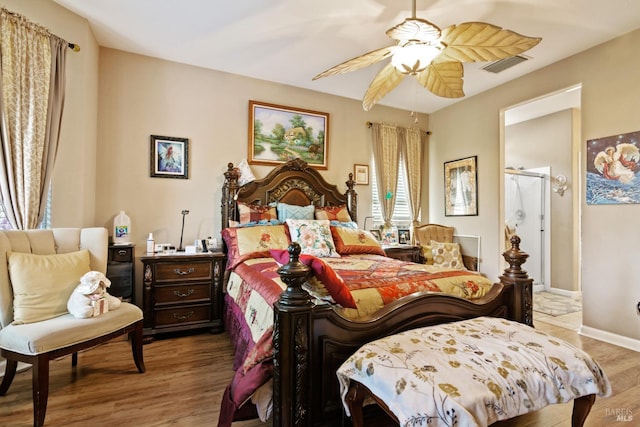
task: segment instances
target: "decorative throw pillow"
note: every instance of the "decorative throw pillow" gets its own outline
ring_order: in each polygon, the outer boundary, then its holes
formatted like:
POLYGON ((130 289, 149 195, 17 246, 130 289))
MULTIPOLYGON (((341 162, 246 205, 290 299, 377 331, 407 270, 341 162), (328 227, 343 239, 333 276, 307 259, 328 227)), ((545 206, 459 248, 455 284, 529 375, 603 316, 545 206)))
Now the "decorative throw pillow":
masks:
POLYGON ((386 257, 386 255, 376 238, 369 231, 353 229, 346 227, 339 227, 331 226, 331 231, 337 252, 342 255, 349 254, 378 254, 386 257))
POLYGON ((434 263, 433 248, 429 245, 422 245, 421 248, 421 253, 424 264, 433 265, 434 263))
MULTIPOLYGON (((325 287, 335 302, 346 308, 358 308, 348 288, 341 277, 323 260, 311 255, 301 254, 299 258, 300 262, 310 267, 316 277, 325 287)), ((287 250, 270 250, 271 255, 279 264, 283 265, 289 263, 289 254, 287 250)))
POLYGON ((343 205, 339 206, 328 206, 320 207, 316 208, 315 213, 315 218, 319 220, 334 220, 344 222, 348 222, 352 221, 346 206, 343 205))
POLYGON ((221 233, 228 249, 227 256, 228 256, 227 269, 232 269, 240 263, 252 258, 269 257, 269 249, 287 249, 290 242, 285 225, 255 225, 257 226, 242 228, 225 228, 221 233))
POLYGON ((87 249, 64 254, 40 255, 26 253, 10 252, 7 257, 8 269, 14 296, 14 324, 23 324, 37 322, 56 317, 67 313, 67 301, 83 275, 90 271, 90 255, 87 249))
POLYGON ((285 222, 288 219, 303 219, 314 220, 315 205, 302 206, 292 205, 284 203, 277 203, 277 210, 278 218, 281 222, 285 222))
POLYGON ((237 202, 238 209, 240 221, 239 220, 240 224, 244 224, 252 222, 258 222, 262 220, 268 220, 278 219, 275 206, 263 205, 248 204, 243 202, 237 202))
POLYGON ((250 168, 250 167, 246 159, 243 159, 237 166, 239 173, 238 185, 243 186, 248 183, 253 181, 256 179, 250 168))
POLYGON ((339 257, 334 244, 330 228, 330 222, 327 220, 303 220, 287 219, 286 222, 287 223, 292 242, 296 242, 300 244, 303 254, 313 255, 319 257, 339 257))
POLYGON ((431 239, 430 246, 432 247, 433 257, 433 265, 438 267, 456 269, 461 270, 465 269, 462 259, 459 243, 442 243, 432 240, 431 239))

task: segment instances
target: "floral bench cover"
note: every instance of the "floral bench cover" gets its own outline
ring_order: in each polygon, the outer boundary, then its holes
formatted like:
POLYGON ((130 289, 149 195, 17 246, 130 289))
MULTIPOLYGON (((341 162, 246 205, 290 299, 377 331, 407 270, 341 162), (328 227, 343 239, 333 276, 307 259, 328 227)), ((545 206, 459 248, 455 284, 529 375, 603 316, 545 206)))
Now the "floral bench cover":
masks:
POLYGON ((607 377, 597 363, 583 351, 559 339, 520 323, 498 318, 482 317, 462 321, 411 330, 374 341, 363 346, 337 370, 344 405, 349 415, 346 397, 351 379, 361 383, 388 406, 403 426, 427 425, 432 426, 484 426, 543 408, 548 404, 564 403, 585 395, 594 394, 605 397, 610 395, 611 387, 607 377))

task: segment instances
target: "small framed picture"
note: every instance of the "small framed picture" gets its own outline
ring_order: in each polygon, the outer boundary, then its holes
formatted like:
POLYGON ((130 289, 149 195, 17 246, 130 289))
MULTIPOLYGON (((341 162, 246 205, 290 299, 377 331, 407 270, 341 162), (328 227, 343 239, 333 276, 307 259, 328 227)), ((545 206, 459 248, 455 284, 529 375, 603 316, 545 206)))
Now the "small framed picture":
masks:
POLYGON ((150 135, 150 177, 173 178, 188 179, 188 168, 189 164, 188 147, 189 142, 187 138, 168 137, 166 136, 150 135))
POLYGON ((398 238, 399 244, 410 244, 411 242, 410 234, 410 230, 406 229, 399 229, 398 232, 398 238))
POLYGON ((354 179, 356 184, 363 185, 369 185, 369 166, 362 164, 354 164, 354 179))
POLYGON ((379 229, 372 229, 368 231, 380 242, 382 241, 382 237, 381 232, 379 229))

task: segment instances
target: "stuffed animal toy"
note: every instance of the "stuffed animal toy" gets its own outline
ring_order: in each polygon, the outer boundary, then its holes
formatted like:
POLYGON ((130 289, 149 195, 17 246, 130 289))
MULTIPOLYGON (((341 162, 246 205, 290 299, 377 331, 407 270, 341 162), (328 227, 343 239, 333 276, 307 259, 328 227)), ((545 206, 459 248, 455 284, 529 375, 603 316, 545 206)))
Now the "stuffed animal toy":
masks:
POLYGON ((99 315, 105 312, 117 309, 121 303, 120 299, 109 294, 106 289, 112 285, 110 281, 103 273, 96 271, 90 271, 81 277, 80 283, 73 291, 67 303, 67 309, 75 318, 87 318, 99 315))

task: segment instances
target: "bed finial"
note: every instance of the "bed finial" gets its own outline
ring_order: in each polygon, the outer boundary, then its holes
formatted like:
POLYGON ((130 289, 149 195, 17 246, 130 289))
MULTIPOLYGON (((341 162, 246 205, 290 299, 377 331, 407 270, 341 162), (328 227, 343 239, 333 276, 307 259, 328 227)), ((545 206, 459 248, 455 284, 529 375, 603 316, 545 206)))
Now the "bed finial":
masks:
POLYGON ((288 263, 280 267, 277 271, 283 281, 287 286, 286 290, 281 293, 278 303, 287 306, 299 306, 311 304, 311 298, 309 293, 301 287, 306 281, 310 273, 310 268, 299 261, 299 257, 301 252, 301 247, 299 243, 294 242, 289 245, 288 250, 290 259, 288 263))
POLYGON ((533 295, 533 281, 522 267, 530 255, 520 250, 520 244, 521 240, 519 236, 513 235, 510 240, 511 244, 511 248, 503 253, 503 256, 509 265, 500 278, 501 283, 510 284, 514 285, 514 296, 513 313, 510 313, 510 318, 533 327, 533 295))

